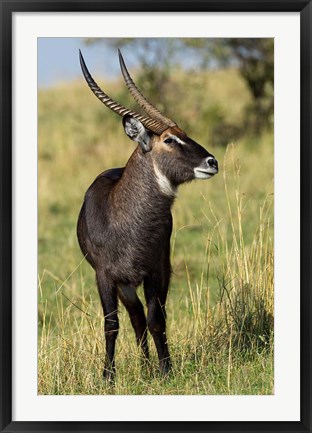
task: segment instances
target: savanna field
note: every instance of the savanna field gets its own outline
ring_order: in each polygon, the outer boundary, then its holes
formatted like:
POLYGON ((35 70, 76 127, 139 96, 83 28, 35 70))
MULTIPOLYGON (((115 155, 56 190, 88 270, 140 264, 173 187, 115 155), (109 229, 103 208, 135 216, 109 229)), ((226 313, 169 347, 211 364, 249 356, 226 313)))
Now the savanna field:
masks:
MULTIPOLYGON (((167 302, 167 325, 169 345, 174 368, 171 375, 163 379, 159 378, 157 353, 150 337, 149 342, 151 357, 149 366, 142 370, 134 333, 124 307, 120 305, 120 327, 116 348, 116 380, 114 385, 105 384, 102 377, 104 355, 103 316, 93 270, 83 258, 76 236, 76 222, 85 191, 99 173, 110 167, 123 167, 136 146, 124 134, 120 117, 108 110, 92 94, 83 80, 39 91, 38 112, 39 178, 38 315, 38 394, 116 394, 141 395, 188 394, 225 395, 250 394, 274 394, 273 345, 274 307, 273 266, 273 189, 273 131, 266 131, 257 136, 235 131, 232 139, 222 139, 222 124, 242 124, 243 114, 251 101, 248 90, 236 70, 231 69, 194 73, 191 79, 179 70, 167 91, 169 102, 166 111, 192 138, 207 148, 219 161, 219 174, 210 180, 193 182, 181 186, 173 210, 174 227, 171 242, 171 259, 173 271, 167 302), (183 105, 179 103, 183 94, 183 105)), ((108 94, 127 106, 135 107, 121 81, 105 81, 96 76, 98 82, 108 94)), ((140 287, 138 296, 145 301, 140 287)))

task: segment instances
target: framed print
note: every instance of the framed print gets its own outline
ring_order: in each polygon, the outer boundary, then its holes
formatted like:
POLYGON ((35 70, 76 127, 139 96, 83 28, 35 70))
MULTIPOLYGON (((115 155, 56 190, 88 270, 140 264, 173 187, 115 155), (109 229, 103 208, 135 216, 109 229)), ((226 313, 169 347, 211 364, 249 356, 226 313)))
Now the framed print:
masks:
POLYGON ((311 431, 310 263, 311 11, 311 1, 130 2, 14 2, 1 0, 1 181, 1 431, 311 431))

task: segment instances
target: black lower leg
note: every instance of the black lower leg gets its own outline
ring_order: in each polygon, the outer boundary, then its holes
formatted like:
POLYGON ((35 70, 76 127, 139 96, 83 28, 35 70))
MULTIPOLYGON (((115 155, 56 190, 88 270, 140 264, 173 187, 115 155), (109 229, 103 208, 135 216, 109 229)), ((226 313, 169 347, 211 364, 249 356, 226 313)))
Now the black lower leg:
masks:
POLYGON ((104 327, 106 346, 106 351, 104 367, 103 374, 104 378, 113 379, 115 372, 115 359, 114 361, 115 344, 118 332, 118 319, 113 317, 113 314, 105 315, 105 323, 104 327))
POLYGON ((104 331, 106 347, 106 352, 104 366, 103 376, 109 380, 113 380, 115 373, 115 363, 114 359, 115 345, 119 327, 117 311, 117 292, 116 288, 112 285, 106 284, 108 283, 97 275, 97 281, 103 309, 104 317, 104 331))
POLYGON ((159 366, 161 375, 166 375, 170 371, 171 367, 171 363, 167 341, 166 332, 166 321, 165 310, 164 306, 160 305, 159 299, 151 298, 148 303, 148 313, 147 320, 148 328, 151 333, 154 340, 158 355, 159 361, 159 366))
POLYGON ((145 278, 144 283, 144 292, 148 308, 147 320, 148 328, 154 340, 158 355, 161 375, 166 375, 171 369, 171 363, 167 341, 166 332, 166 317, 165 306, 170 277, 170 270, 169 253, 165 259, 163 266, 160 266, 160 272, 150 277, 145 278))
POLYGON ((170 371, 172 366, 171 363, 170 356, 167 343, 166 333, 164 332, 157 332, 151 331, 154 340, 158 355, 159 361, 159 367, 161 375, 163 376, 167 375, 170 371))
POLYGON ((130 314, 130 319, 135 332, 137 344, 142 350, 144 358, 148 360, 149 354, 147 340, 147 328, 146 319, 144 314, 143 307, 142 308, 142 312, 138 313, 137 311, 135 314, 130 314))
POLYGON ((120 299, 125 306, 129 314, 130 320, 135 332, 137 344, 142 350, 144 358, 148 359, 149 354, 148 350, 147 337, 147 326, 146 319, 143 306, 140 300, 136 294, 135 288, 129 287, 118 287, 118 295, 120 299))

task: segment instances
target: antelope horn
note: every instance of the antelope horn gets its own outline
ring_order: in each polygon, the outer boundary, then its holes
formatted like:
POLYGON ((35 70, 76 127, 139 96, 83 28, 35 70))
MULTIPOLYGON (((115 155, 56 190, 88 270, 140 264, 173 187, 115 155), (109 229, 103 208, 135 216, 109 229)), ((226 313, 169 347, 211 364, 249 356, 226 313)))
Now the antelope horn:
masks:
POLYGON ((119 60, 121 69, 124 80, 131 94, 136 101, 145 112, 150 116, 169 126, 169 127, 176 126, 175 122, 165 116, 145 98, 141 92, 137 87, 131 77, 128 71, 126 66, 122 54, 118 48, 119 60))
POLYGON ((80 50, 79 51, 80 63, 83 74, 90 88, 97 98, 109 108, 114 112, 122 116, 129 115, 139 120, 146 128, 159 135, 168 128, 168 125, 156 119, 140 115, 140 114, 130 110, 115 101, 104 92, 97 84, 91 75, 85 63, 84 59, 80 50))

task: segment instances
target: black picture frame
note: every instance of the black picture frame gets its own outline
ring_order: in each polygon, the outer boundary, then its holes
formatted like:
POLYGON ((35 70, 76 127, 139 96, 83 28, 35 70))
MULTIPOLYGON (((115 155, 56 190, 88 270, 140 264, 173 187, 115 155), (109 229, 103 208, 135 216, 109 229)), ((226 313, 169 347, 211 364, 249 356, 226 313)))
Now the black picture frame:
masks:
POLYGON ((311 196, 311 114, 312 36, 312 1, 302 0, 219 0, 209 1, 161 0, 148 2, 143 0, 125 1, 113 0, 87 1, 83 0, 69 1, 56 1, 28 0, 24 1, 0 0, 1 12, 1 84, 0 97, 1 115, 0 119, 1 143, 0 149, 1 175, 0 228, 1 250, 0 273, 1 282, 0 295, 1 323, 0 408, 1 432, 66 432, 75 431, 96 432, 100 431, 129 432, 151 431, 155 432, 196 431, 224 432, 239 431, 257 432, 290 431, 311 432, 311 321, 310 317, 311 307, 311 196), (301 324, 301 418, 299 422, 144 422, 32 422, 12 421, 12 318, 12 216, 12 17, 14 12, 95 12, 97 11, 132 12, 170 12, 174 11, 187 12, 300 12, 301 52, 301 154, 300 158, 301 170, 301 235, 300 239, 301 243, 301 324))

